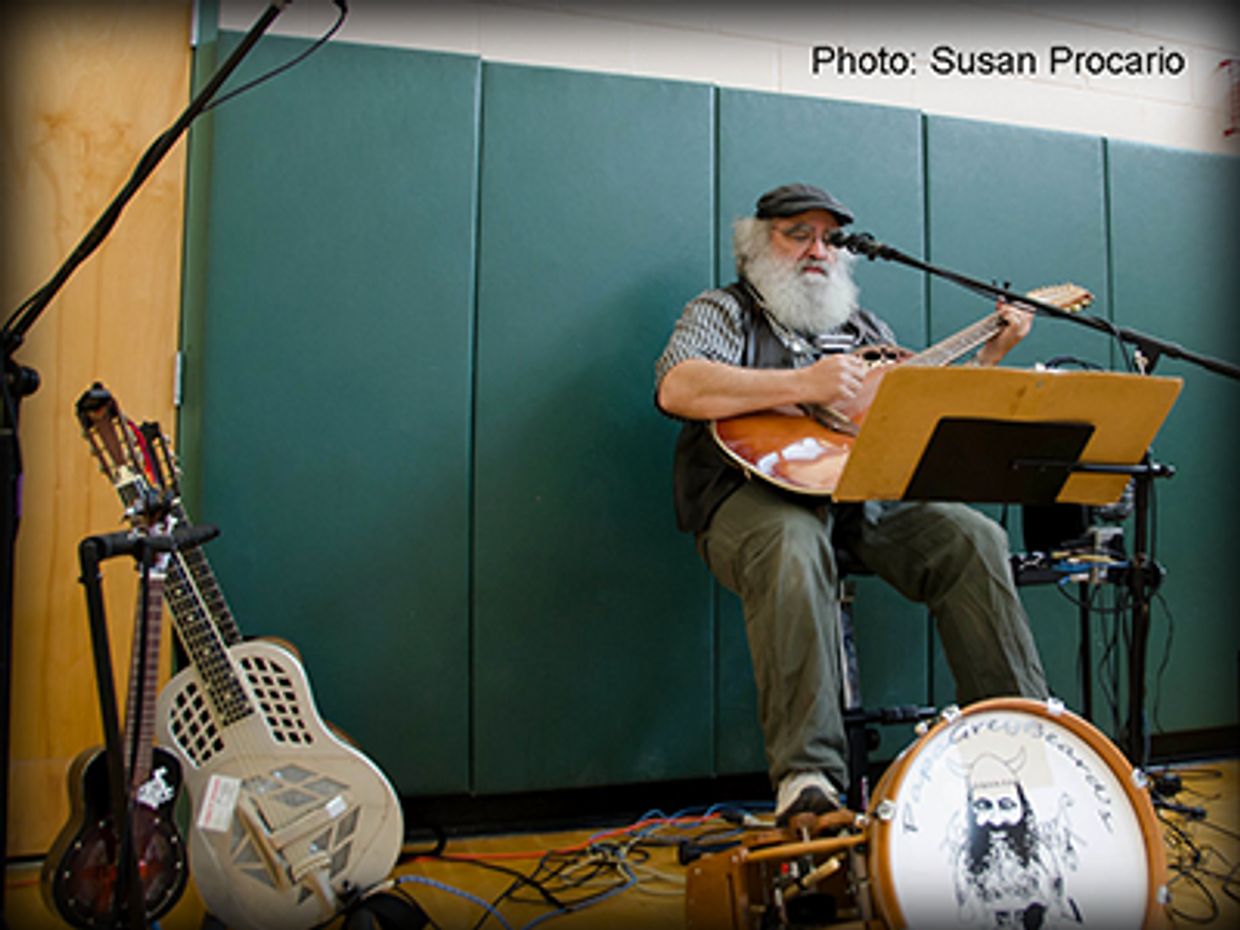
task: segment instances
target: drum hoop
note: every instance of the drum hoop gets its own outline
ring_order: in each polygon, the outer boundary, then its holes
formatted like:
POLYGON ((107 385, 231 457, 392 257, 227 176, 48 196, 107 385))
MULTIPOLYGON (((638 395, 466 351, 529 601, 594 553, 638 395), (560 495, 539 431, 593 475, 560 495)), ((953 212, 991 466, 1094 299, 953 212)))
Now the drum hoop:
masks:
POLYGON ((1026 713, 1063 725, 1091 748, 1107 766, 1120 784, 1140 826, 1147 865, 1147 898, 1142 928, 1165 927, 1161 896, 1167 884, 1167 866, 1161 831, 1148 793, 1138 788, 1132 776, 1136 768, 1104 734, 1083 718, 1062 706, 1052 707, 1048 702, 1018 697, 988 698, 971 704, 954 716, 944 715, 921 736, 902 751, 883 774, 875 788, 867 817, 873 837, 872 871, 874 887, 879 891, 890 890, 890 895, 876 894, 874 902, 887 927, 902 928, 908 925, 895 894, 888 834, 892 824, 877 816, 877 808, 884 798, 895 798, 914 760, 939 732, 954 725, 963 717, 1003 711, 1026 713))

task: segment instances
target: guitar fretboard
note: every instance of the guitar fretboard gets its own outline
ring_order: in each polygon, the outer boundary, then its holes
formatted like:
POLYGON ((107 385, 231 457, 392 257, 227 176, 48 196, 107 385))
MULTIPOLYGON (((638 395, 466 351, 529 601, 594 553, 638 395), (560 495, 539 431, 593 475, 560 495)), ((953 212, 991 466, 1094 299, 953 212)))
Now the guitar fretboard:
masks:
MULTIPOLYGON (((184 552, 174 551, 167 559, 163 589, 178 636, 202 680, 218 724, 225 727, 255 712, 227 649, 243 639, 203 551, 195 547, 184 552)), ((174 484, 176 465, 155 423, 139 428, 123 417, 114 400, 97 384, 98 391, 89 397, 90 403, 79 400, 79 417, 94 456, 119 493, 132 523, 149 524, 152 507, 167 506, 173 524, 190 525, 174 484)))
POLYGON ((907 359, 904 364, 934 367, 947 365, 984 343, 1005 325, 1000 315, 996 312, 974 323, 938 343, 907 359))
MULTIPOLYGON (((904 363, 930 367, 947 365, 986 342, 1006 324, 1001 314, 997 311, 907 359, 904 363)), ((1076 310, 1088 305, 1094 297, 1090 292, 1074 284, 1066 283, 1036 289, 1030 292, 1026 296, 1065 310, 1076 310)))
POLYGON ((185 555, 175 552, 169 563, 165 594, 181 641, 203 681, 210 701, 215 709, 218 724, 227 726, 255 712, 232 662, 225 644, 208 611, 192 576, 185 564, 185 555))
POLYGON ((148 571, 145 599, 140 591, 136 604, 131 664, 126 709, 124 744, 126 772, 131 788, 144 783, 150 774, 154 740, 164 576, 164 568, 162 564, 148 571))
MULTIPOLYGON (((240 643, 243 638, 207 557, 202 547, 194 547, 180 552, 183 564, 206 610, 214 622, 225 645, 231 646, 240 643)), ((183 506, 179 504, 173 510, 179 520, 186 525, 191 524, 183 506)))

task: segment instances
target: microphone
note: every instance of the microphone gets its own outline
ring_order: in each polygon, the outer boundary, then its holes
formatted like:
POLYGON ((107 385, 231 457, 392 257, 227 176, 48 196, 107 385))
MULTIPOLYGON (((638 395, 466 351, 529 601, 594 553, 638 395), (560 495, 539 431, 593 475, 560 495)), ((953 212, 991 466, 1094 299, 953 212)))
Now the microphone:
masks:
POLYGON ((861 254, 872 260, 878 257, 888 258, 895 252, 890 247, 878 242, 868 233, 848 233, 842 229, 836 229, 829 234, 828 243, 838 248, 843 248, 855 254, 861 254))

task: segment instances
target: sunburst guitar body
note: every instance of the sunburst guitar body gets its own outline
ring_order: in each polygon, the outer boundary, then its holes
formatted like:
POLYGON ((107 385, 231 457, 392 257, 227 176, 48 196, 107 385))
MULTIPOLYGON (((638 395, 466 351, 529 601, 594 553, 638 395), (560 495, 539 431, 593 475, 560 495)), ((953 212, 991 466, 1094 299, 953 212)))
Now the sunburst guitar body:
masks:
MULTIPOLYGON (((98 747, 82 751, 71 764, 68 777, 72 827, 62 831, 46 856, 42 881, 44 895, 56 912, 71 926, 85 928, 113 927, 117 872, 118 838, 111 807, 107 753, 98 747)), ((172 815, 180 785, 180 765, 170 753, 155 747, 148 781, 138 787, 130 818, 130 829, 148 919, 156 919, 168 911, 181 896, 188 876, 184 843, 172 815)))

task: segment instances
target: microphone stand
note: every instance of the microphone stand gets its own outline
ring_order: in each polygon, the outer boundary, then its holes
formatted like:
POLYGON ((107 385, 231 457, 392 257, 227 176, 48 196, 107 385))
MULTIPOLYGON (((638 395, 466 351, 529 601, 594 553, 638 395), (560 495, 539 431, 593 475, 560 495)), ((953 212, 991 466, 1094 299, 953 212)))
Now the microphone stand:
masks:
MULTIPOLYGON (((1131 598, 1132 636, 1128 659, 1128 719, 1119 740, 1130 761, 1142 770, 1149 763, 1145 713, 1146 654, 1150 623, 1150 593, 1157 584, 1159 570, 1150 557, 1148 512, 1154 478, 1173 476, 1175 468, 1154 462, 1148 450, 1140 464, 1131 466, 1081 463, 1066 466, 1076 471, 1130 474, 1134 483, 1134 541, 1128 585, 1131 598)), ((868 258, 894 261, 950 281, 971 290, 1033 310, 1037 313, 1096 329, 1136 348, 1141 374, 1150 374, 1160 355, 1176 358, 1240 381, 1240 366, 1185 349, 1177 344, 1111 322, 1089 314, 1065 311, 1059 307, 917 259, 877 241, 867 233, 848 233, 838 229, 830 235, 830 244, 868 258)))
MULTIPOLYGON (((273 0, 223 64, 168 130, 158 137, 144 153, 126 184, 48 282, 17 309, 0 331, 0 350, 3 368, 0 372, 0 593, 0 680, 0 864, 7 866, 7 821, 9 776, 14 559, 15 544, 22 511, 22 464, 18 431, 21 401, 38 389, 40 379, 37 371, 18 362, 14 357, 34 323, 81 263, 100 246, 119 218, 121 212, 195 118, 203 112, 216 93, 291 0, 273 0)), ((0 882, 0 925, 4 915, 4 885, 0 882)))

